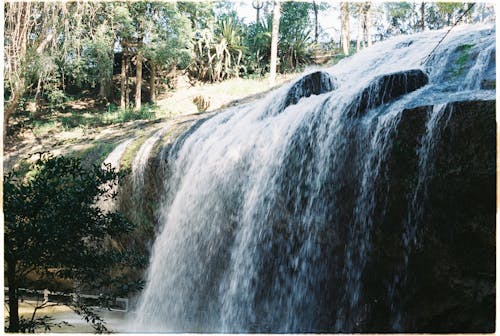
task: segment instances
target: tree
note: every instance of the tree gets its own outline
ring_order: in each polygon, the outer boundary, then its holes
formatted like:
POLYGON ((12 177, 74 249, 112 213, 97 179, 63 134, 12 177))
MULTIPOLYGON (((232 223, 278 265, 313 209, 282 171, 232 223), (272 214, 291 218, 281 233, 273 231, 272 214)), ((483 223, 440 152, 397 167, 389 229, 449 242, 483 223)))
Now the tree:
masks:
POLYGON ((269 72, 271 49, 272 23, 272 15, 266 14, 260 21, 260 23, 251 24, 245 29, 243 41, 244 41, 246 50, 248 51, 245 55, 245 65, 247 74, 251 74, 264 75, 269 72))
MULTIPOLYGON (((46 318, 35 320, 35 311, 53 304, 48 302, 43 302, 37 305, 31 319, 21 318, 18 311, 19 288, 44 289, 54 287, 55 279, 69 279, 75 283, 75 299, 65 304, 90 322, 97 331, 106 331, 105 321, 97 315, 95 311, 84 302, 78 294, 82 291, 90 292, 96 291, 101 295, 101 304, 105 305, 116 294, 123 296, 126 280, 118 275, 124 269, 139 266, 134 261, 135 255, 132 251, 119 248, 120 238, 133 230, 133 225, 117 212, 105 212, 95 205, 98 200, 107 197, 114 197, 108 193, 117 182, 117 174, 109 167, 103 168, 95 166, 91 169, 84 168, 80 160, 75 158, 55 157, 43 152, 29 167, 27 175, 20 169, 12 171, 4 177, 4 211, 5 216, 4 239, 5 277, 8 287, 9 332, 33 332, 38 323, 48 329, 52 326, 46 318)), ((138 282, 132 282, 127 290, 138 289, 138 282)))
POLYGON ((315 24, 314 27, 315 27, 314 42, 317 43, 318 41, 319 32, 318 15, 318 7, 317 3, 313 0, 312 5, 313 3, 314 19, 315 24))
POLYGON ((116 38, 120 41, 120 45, 122 50, 121 61, 120 86, 120 108, 125 109, 129 107, 129 80, 128 82, 130 66, 133 54, 133 43, 129 42, 132 40, 135 33, 135 29, 133 15, 131 12, 130 3, 117 3, 113 9, 113 14, 116 28, 116 38))
POLYGON ((371 1, 367 1, 363 3, 364 21, 364 32, 365 40, 367 44, 368 48, 372 46, 372 42, 371 21, 371 8, 372 6, 371 1))
POLYGON ((143 53, 144 19, 140 17, 138 18, 137 41, 136 67, 136 77, 135 100, 135 104, 134 111, 140 111, 141 107, 141 103, 142 95, 141 97, 142 87, 142 75, 143 57, 143 53))
POLYGON ((420 9, 420 13, 421 15, 420 19, 421 31, 424 31, 425 29, 425 3, 426 2, 422 1, 420 9))
POLYGON ((279 42, 280 66, 281 72, 291 69, 295 69, 300 66, 308 63, 312 54, 311 47, 312 47, 311 30, 313 23, 311 20, 311 12, 315 12, 312 3, 289 1, 283 3, 281 7, 280 32, 279 42))
POLYGON ((280 13, 280 1, 276 0, 274 2, 273 14, 272 27, 271 48, 270 71, 270 84, 274 86, 276 79, 276 74, 278 54, 278 41, 279 35, 280 13))
POLYGON ((361 47, 370 47, 372 44, 371 21, 371 9, 372 5, 370 1, 362 2, 356 4, 355 6, 357 13, 358 30, 357 35, 356 51, 360 51, 361 47))
POLYGON ((256 0, 252 1, 252 6, 256 11, 256 24, 259 24, 260 20, 260 11, 263 7, 264 6, 264 2, 261 0, 256 0))
POLYGON ((48 47, 55 42, 59 9, 59 4, 20 2, 5 3, 5 30, 4 34, 5 68, 4 74, 5 78, 4 88, 6 97, 4 105, 4 136, 5 136, 11 115, 19 105, 25 93, 37 83, 37 92, 40 88, 43 72, 40 66, 40 59, 48 47), (29 76, 40 71, 42 75, 29 76))
POLYGON ((357 31, 356 48, 357 53, 361 48, 362 47, 364 47, 363 28, 363 7, 362 3, 358 3, 354 6, 356 6, 357 24, 357 31))
POLYGON ((187 17, 180 12, 175 4, 171 3, 158 3, 152 4, 151 15, 151 20, 145 22, 149 25, 145 29, 149 37, 148 43, 143 46, 145 59, 147 59, 150 71, 150 101, 155 103, 157 87, 156 82, 158 74, 165 72, 164 78, 168 78, 168 74, 174 71, 178 68, 183 69, 187 68, 192 56, 192 31, 190 23, 187 17))
POLYGON ((341 9, 341 15, 340 13, 341 19, 341 45, 345 56, 349 55, 350 44, 349 25, 349 3, 347 2, 342 2, 340 3, 341 9))
POLYGON ((415 28, 417 24, 419 15, 415 12, 414 7, 411 3, 405 2, 399 3, 387 3, 385 4, 390 25, 388 35, 409 34, 415 32, 415 28))

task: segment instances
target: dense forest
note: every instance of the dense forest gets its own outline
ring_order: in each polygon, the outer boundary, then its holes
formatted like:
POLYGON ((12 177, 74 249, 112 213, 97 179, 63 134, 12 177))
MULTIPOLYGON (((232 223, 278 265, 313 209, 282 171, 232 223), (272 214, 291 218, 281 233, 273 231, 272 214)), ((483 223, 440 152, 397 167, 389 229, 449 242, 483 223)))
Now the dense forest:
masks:
POLYGON ((192 81, 215 82, 234 77, 264 76, 269 73, 272 62, 271 41, 273 33, 273 13, 279 13, 277 47, 277 71, 281 73, 296 71, 309 64, 327 62, 352 53, 377 41, 399 34, 407 34, 427 29, 437 29, 454 24, 465 12, 464 22, 474 22, 491 20, 492 5, 482 3, 475 6, 471 3, 363 3, 293 2, 274 3, 259 0, 252 3, 256 19, 244 19, 238 15, 238 4, 234 2, 79 2, 5 2, 4 130, 8 128, 10 116, 17 110, 27 109, 38 115, 63 107, 67 101, 85 94, 122 109, 141 110, 142 102, 154 103, 158 92, 175 88, 175 77, 186 72, 192 81), (318 17, 327 12, 334 16, 328 18, 328 27, 321 27, 318 17))
MULTIPOLYGON (((477 233, 481 240, 489 234, 489 209, 476 204, 489 202, 491 176, 490 119, 494 104, 490 96, 495 87, 494 47, 489 46, 490 30, 474 31, 481 43, 455 35, 449 50, 435 52, 458 24, 495 24, 494 2, 360 2, 255 0, 246 2, 226 1, 5 1, 4 6, 4 159, 3 194, 6 332, 72 331, 56 309, 63 305, 81 317, 97 332, 108 332, 107 314, 124 297, 147 313, 115 319, 115 326, 127 318, 147 327, 158 309, 133 300, 155 276, 147 273, 161 227, 170 221, 168 208, 187 229, 169 232, 178 240, 164 244, 173 257, 160 258, 158 269, 170 271, 143 295, 151 302, 164 295, 176 302, 160 311, 181 321, 185 314, 202 327, 179 323, 173 331, 192 332, 363 332, 450 331, 454 328, 418 329, 428 317, 409 303, 401 293, 413 285, 415 298, 425 297, 429 278, 432 290, 447 284, 440 276, 453 276, 462 287, 459 271, 469 257, 446 252, 463 241, 442 239, 439 223, 452 223, 453 206, 446 201, 481 200, 459 215, 471 220, 457 228, 464 231, 484 225, 477 233), (293 278, 307 271, 306 282, 322 279, 308 262, 316 258, 312 247, 301 270, 290 257, 315 243, 300 241, 318 234, 332 269, 324 273, 343 286, 326 289, 312 306, 323 308, 320 320, 298 312, 309 297, 295 305, 291 320, 265 312, 276 303, 265 300, 279 294, 301 283, 293 278), (263 281, 246 282, 246 274, 235 283, 248 285, 247 290, 229 299, 232 288, 222 281, 235 229, 251 217, 249 227, 263 230, 248 239, 269 239, 255 244, 270 250, 245 255, 231 267, 241 267, 263 281), (414 95, 416 100, 397 112, 403 116, 391 124, 365 111, 386 112, 398 98, 414 95), (423 252, 410 241, 419 235, 405 227, 425 219, 431 223, 422 234, 432 248, 423 252), (423 32, 419 38, 388 45, 388 51, 369 52, 391 38, 423 32), (319 96, 337 90, 339 82, 350 90, 335 92, 343 104, 319 104, 319 96), (455 175, 466 191, 448 199, 449 176, 455 175), (255 296, 247 307, 262 305, 250 319, 239 306, 253 289, 255 296), (382 302, 359 296, 355 290, 382 295, 389 285, 392 297, 382 302), (434 152, 443 155, 439 174, 426 176, 434 152), (283 124, 273 124, 280 137, 258 122, 281 114, 283 124), (205 314, 204 304, 218 296, 227 303, 205 314), (388 319, 398 309, 410 315, 406 325, 388 319), (432 259, 433 249, 439 250, 450 267, 443 269, 432 259), (442 146, 456 145, 470 156, 467 162, 442 146), (390 270, 365 281, 363 271, 377 268, 390 270), (338 113, 348 116, 337 120, 341 128, 322 133, 338 113), (269 166, 276 170, 262 186, 253 182, 268 172, 269 166), (260 187, 251 200, 263 203, 242 202, 243 194, 260 187), (422 209, 429 199, 439 205, 425 216, 422 209), (441 143, 439 128, 452 133, 451 141, 441 143), (424 286, 398 273, 406 267, 424 286), (180 96, 199 113, 187 111, 184 104, 170 98, 180 96), (478 117, 472 122, 463 122, 462 110, 478 117), (341 60, 349 71, 329 70, 341 60), (210 256, 205 259, 192 258, 192 249, 210 256), (189 89, 208 87, 213 90, 182 94, 189 89), (462 95, 465 89, 475 92, 469 103, 462 95), (297 128, 294 134, 284 132, 286 122, 297 128), (442 123, 456 109, 458 120, 442 123), (307 216, 304 211, 312 198, 316 203, 307 216), (273 258, 282 248, 287 262, 273 258), (316 221, 317 227, 301 228, 307 220, 316 221), (198 186, 181 189, 183 179, 198 186), (365 247, 365 241, 380 249, 374 253, 365 247), (411 48, 417 56, 410 58, 403 48, 411 48), (341 223, 333 229, 324 226, 329 221, 341 223), (485 186, 484 198, 473 185, 485 186), (401 66, 396 55, 414 67, 401 66), (459 142, 472 133, 470 145, 459 142), (425 121, 430 110, 439 117, 425 121), (288 92, 271 91, 284 84, 288 92), (225 91, 238 91, 236 101, 225 91), (221 328, 214 316, 229 324, 221 328), (291 287, 274 285, 275 278, 291 287), (475 142, 488 149, 473 150, 475 142), (237 118, 223 119, 221 111, 237 118), (246 219, 242 210, 255 211, 246 219), (310 98, 311 106, 305 106, 302 98, 310 98), (190 286, 203 290, 182 292, 190 286), (178 195, 180 205, 170 207, 178 195), (262 99, 265 104, 246 106, 262 99), (459 97, 447 105, 448 96, 459 97), (397 64, 394 71, 385 59, 397 64), (448 173, 450 161, 457 166, 448 173), (376 312, 369 317, 368 305, 376 312), (274 322, 285 319, 285 327, 274 322), (336 201, 343 205, 330 209, 336 201), (428 197, 427 189, 437 192, 428 197)), ((483 273, 472 280, 484 285, 484 317, 470 328, 490 327, 491 240, 484 244, 485 260, 476 267, 483 273)), ((472 296, 466 290, 442 290, 446 297, 472 296)))

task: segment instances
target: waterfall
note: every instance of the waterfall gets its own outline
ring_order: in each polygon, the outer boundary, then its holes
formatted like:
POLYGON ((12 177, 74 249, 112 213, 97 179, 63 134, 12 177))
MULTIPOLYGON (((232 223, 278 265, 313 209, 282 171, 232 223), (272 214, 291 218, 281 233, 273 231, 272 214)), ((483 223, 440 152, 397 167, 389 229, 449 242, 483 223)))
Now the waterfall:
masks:
POLYGON ((167 123, 163 125, 155 132, 142 144, 134 158, 132 165, 132 174, 133 190, 137 204, 138 209, 142 206, 142 201, 144 190, 144 182, 145 176, 144 176, 148 161, 150 157, 151 152, 157 143, 170 129, 172 123, 167 123))
MULTIPOLYGON (((175 332, 328 332, 405 331, 404 308, 399 302, 404 290, 407 261, 418 241, 434 148, 451 113, 449 103, 471 99, 488 101, 496 99, 494 90, 482 90, 479 84, 494 68, 495 34, 491 26, 462 26, 455 29, 424 65, 420 64, 443 36, 444 31, 425 32, 408 37, 398 37, 366 49, 326 70, 307 73, 297 81, 283 86, 257 102, 228 109, 200 123, 169 149, 167 161, 170 171, 158 217, 161 227, 153 249, 145 287, 136 308, 131 328, 137 331, 175 332), (397 141, 404 118, 417 118, 419 114, 407 113, 422 107, 426 110, 423 134, 415 139, 416 177, 415 188, 399 197, 406 200, 408 211, 394 234, 402 241, 400 253, 384 278, 375 284, 370 284, 370 267, 385 219, 394 217, 391 199, 393 156, 403 146, 397 141), (387 316, 384 329, 374 322, 378 306, 387 301, 387 316), (469 60, 456 71, 451 70, 465 49, 469 60)), ((156 134, 150 142, 157 142, 156 134)))
MULTIPOLYGON (((120 161, 124 153, 128 147, 136 138, 131 138, 123 141, 118 144, 108 155, 104 160, 101 166, 104 168, 107 166, 119 172, 120 166, 120 161)), ((106 194, 101 196, 99 200, 97 201, 97 205, 104 211, 114 211, 116 207, 116 202, 111 196, 117 192, 117 186, 113 186, 106 194)))

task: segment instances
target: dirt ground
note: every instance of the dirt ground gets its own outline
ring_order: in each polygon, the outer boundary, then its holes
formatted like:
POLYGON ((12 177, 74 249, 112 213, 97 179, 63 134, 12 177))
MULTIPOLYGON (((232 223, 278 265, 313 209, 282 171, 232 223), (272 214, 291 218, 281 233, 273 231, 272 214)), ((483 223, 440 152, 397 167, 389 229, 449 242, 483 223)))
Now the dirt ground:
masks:
MULTIPOLYGON (((57 305, 38 310, 36 316, 39 317, 47 315, 53 318, 55 323, 65 321, 71 325, 61 327, 56 327, 49 331, 51 333, 94 333, 94 329, 78 315, 69 308, 62 305, 57 305)), ((127 332, 125 323, 127 314, 121 311, 109 311, 100 311, 101 315, 107 323, 107 327, 110 331, 122 333, 127 332)), ((21 317, 29 318, 32 316, 35 302, 28 301, 24 301, 19 303, 19 313, 21 317)), ((5 310, 5 317, 8 318, 8 312, 5 310)), ((45 332, 42 330, 37 330, 37 332, 45 332)))

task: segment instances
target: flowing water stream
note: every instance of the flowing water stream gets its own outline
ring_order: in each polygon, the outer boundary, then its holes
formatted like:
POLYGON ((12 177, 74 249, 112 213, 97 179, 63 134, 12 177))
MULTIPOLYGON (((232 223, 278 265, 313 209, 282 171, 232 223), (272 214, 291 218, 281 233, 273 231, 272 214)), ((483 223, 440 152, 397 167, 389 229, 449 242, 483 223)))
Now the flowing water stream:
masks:
MULTIPOLYGON (((386 168, 403 110, 421 106, 431 106, 425 131, 415 154, 418 158, 418 179, 415 190, 407 196, 409 210, 401 237, 405 259, 417 242, 422 200, 426 197, 427 171, 431 169, 433 145, 439 138, 439 129, 452 112, 446 110, 447 103, 467 99, 486 100, 495 98, 495 91, 481 89, 481 82, 491 71, 491 58, 494 66, 495 32, 491 26, 464 26, 455 28, 425 64, 421 64, 446 31, 426 32, 379 43, 321 72, 319 81, 311 71, 298 81, 279 88, 260 101, 226 110, 206 120, 170 150, 168 160, 171 173, 165 183, 166 193, 158 215, 160 231, 153 248, 146 285, 134 313, 131 329, 138 331, 175 332, 349 332, 364 331, 363 324, 371 313, 364 299, 365 270, 373 245, 373 232, 385 210, 384 201, 374 198, 383 192, 391 177, 387 175, 386 168), (457 65, 457 59, 466 52, 466 63, 457 65)), ((394 298, 392 318, 388 330, 401 331, 402 319, 396 297, 405 279, 405 261, 398 266, 398 272, 387 285, 387 298, 394 298)), ((147 153, 163 134, 159 131, 140 151, 147 153)), ((133 169, 140 172, 145 155, 135 160, 133 169)), ((143 184, 139 175, 136 188, 143 184)))

